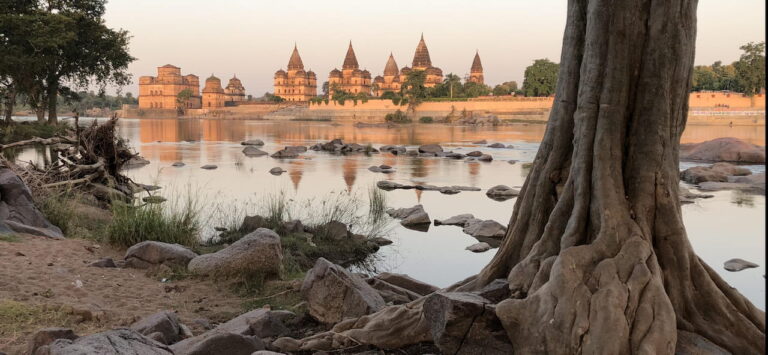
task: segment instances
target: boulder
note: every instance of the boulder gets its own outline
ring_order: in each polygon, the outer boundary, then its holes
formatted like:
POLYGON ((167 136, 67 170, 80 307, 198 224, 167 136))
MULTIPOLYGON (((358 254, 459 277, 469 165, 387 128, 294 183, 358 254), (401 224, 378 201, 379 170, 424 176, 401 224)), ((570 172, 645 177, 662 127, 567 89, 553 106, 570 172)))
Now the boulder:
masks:
POLYGON ((249 157, 257 157, 261 156, 268 155, 268 153, 252 145, 248 145, 242 150, 243 154, 249 157))
POLYGON ((145 241, 134 245, 127 250, 124 258, 126 262, 126 267, 139 268, 148 268, 154 265, 161 265, 159 264, 185 266, 198 255, 180 244, 173 244, 155 241, 145 241))
POLYGON ((465 158, 465 156, 464 154, 451 152, 450 153, 446 153, 444 156, 447 158, 457 159, 461 159, 465 158))
POLYGON ((66 339, 58 339, 49 345, 49 355, 77 355, 88 354, 111 355, 175 355, 168 346, 153 340, 133 330, 121 328, 90 335, 78 338, 74 340, 66 339))
POLYGON ((412 278, 409 275, 385 272, 374 276, 374 278, 384 281, 388 283, 402 288, 423 296, 437 291, 440 288, 412 278))
POLYGON ((473 293, 459 292, 442 292, 438 291, 426 297, 423 306, 424 318, 429 326, 434 344, 445 354, 510 354, 515 353, 506 333, 495 313, 495 308, 490 301, 473 293))
POLYGON ((265 144, 262 140, 258 139, 250 139, 252 140, 248 140, 241 142, 241 145, 248 146, 262 146, 265 144))
POLYGON ((677 341, 674 353, 676 355, 731 355, 732 353, 722 348, 703 337, 701 335, 680 329, 677 329, 677 341))
POLYGON ((431 221, 428 215, 424 210, 422 205, 417 205, 411 208, 391 209, 387 209, 387 214, 394 218, 401 219, 401 224, 405 226, 425 224, 430 224, 431 221))
POLYGON ((114 268, 117 266, 112 258, 103 258, 89 264, 88 266, 92 267, 109 268, 114 268))
POLYGON ((434 219, 434 226, 445 225, 450 225, 465 226, 466 223, 471 220, 475 220, 475 217, 471 214, 459 214, 461 215, 454 216, 447 219, 441 220, 434 219))
POLYGON ((736 272, 741 271, 748 268, 756 268, 760 265, 738 258, 734 258, 729 260, 724 263, 724 267, 727 271, 736 272))
POLYGON ((519 195, 520 192, 505 185, 496 185, 487 190, 486 195, 490 198, 498 201, 502 201, 510 199, 519 195))
POLYGON ((171 346, 175 354, 189 354, 195 349, 199 348, 199 344, 207 342, 209 338, 223 334, 233 334, 253 339, 260 343, 260 338, 270 337, 283 332, 285 329, 283 323, 287 318, 295 316, 293 313, 286 311, 272 311, 266 308, 259 308, 240 315, 228 321, 217 326, 209 331, 196 336, 185 339, 171 346))
POLYGON ((689 168, 680 173, 680 177, 682 180, 692 184, 697 184, 710 181, 719 182, 728 182, 728 176, 744 176, 752 174, 750 170, 742 167, 739 167, 729 163, 722 163, 716 163, 708 167, 704 166, 698 166, 689 168))
POLYGON ((489 162, 491 162, 493 159, 494 158, 490 155, 488 154, 484 154, 477 158, 478 161, 489 162))
POLYGON ((139 167, 150 164, 150 161, 140 156, 136 155, 124 163, 123 167, 126 168, 134 168, 139 167))
POLYGON ((147 336, 154 333, 158 333, 162 334, 163 344, 172 344, 180 340, 183 336, 179 319, 175 313, 170 311, 163 311, 146 316, 130 326, 131 329, 147 336))
POLYGON ((263 217, 259 215, 252 216, 245 216, 243 221, 239 229, 240 233, 250 233, 260 228, 267 228, 269 224, 267 220, 263 217))
POLYGON ((479 253, 487 251, 491 249, 491 245, 485 242, 480 242, 475 244, 474 244, 467 247, 465 249, 470 251, 472 252, 479 253))
POLYGON ((209 164, 201 166, 201 169, 209 170, 213 170, 218 168, 217 165, 212 164, 209 164))
POLYGON ((699 143, 680 145, 680 159, 685 160, 712 161, 722 161, 744 163, 765 163, 765 148, 745 142, 736 138, 729 137, 725 137, 699 143))
POLYGON ((500 143, 494 143, 487 146, 490 148, 506 148, 506 146, 504 144, 500 143))
POLYGON ((351 274, 341 266, 336 265, 321 257, 316 262, 314 266, 307 274, 301 287, 302 297, 307 301, 310 315, 322 323, 335 324, 346 318, 363 316, 377 311, 384 307, 385 303, 379 293, 360 278, 351 274))
POLYGON ((23 233, 52 238, 59 239, 64 237, 61 229, 49 222, 46 218, 35 205, 30 191, 18 175, 11 169, 4 167, 0 167, 0 233, 10 233, 12 232, 23 233))
POLYGON ((298 151, 285 148, 285 149, 277 151, 270 156, 273 158, 282 159, 286 159, 297 158, 299 154, 299 152, 298 151))
POLYGON ((466 154, 466 155, 470 157, 480 157, 484 154, 480 151, 473 151, 466 154))
POLYGON ((475 292, 480 296, 491 301, 490 302, 495 304, 505 299, 509 298, 511 292, 509 288, 509 283, 507 279, 495 279, 480 290, 475 292))
POLYGON ((464 225, 463 232, 477 238, 502 238, 506 233, 506 227, 496 221, 490 220, 470 220, 464 225))
POLYGON ((338 221, 332 220, 321 226, 317 226, 317 235, 333 240, 342 240, 348 238, 349 236, 347 225, 343 223, 338 221))
POLYGON ((748 184, 742 183, 722 182, 718 182, 711 181, 707 182, 703 182, 699 184, 698 189, 704 191, 734 190, 738 190, 750 193, 765 193, 765 184, 748 184))
POLYGON ((379 293, 387 304, 404 304, 415 300, 421 297, 421 295, 409 290, 389 283, 376 278, 370 278, 365 281, 379 293))
POLYGON ((172 347, 174 355, 209 355, 213 354, 234 355, 249 355, 256 351, 263 350, 264 346, 263 342, 259 338, 232 333, 215 333, 208 336, 191 346, 187 347, 172 347))
MULTIPOLYGON (((285 318, 278 313, 279 311, 270 311, 262 316, 253 318, 248 320, 248 325, 253 335, 259 338, 273 338, 282 336, 290 331, 283 322, 285 318)), ((291 315, 295 316, 293 313, 289 312, 291 315)))
POLYGON ((201 255, 196 257, 189 262, 188 268, 192 273, 207 275, 252 275, 257 274, 270 276, 279 274, 282 264, 283 257, 280 238, 274 231, 264 228, 259 228, 246 235, 229 246, 215 253, 201 255))
POLYGON ((269 170, 269 173, 275 175, 280 175, 285 172, 287 171, 285 170, 284 170, 280 167, 274 167, 269 170))
POLYGON ((301 153, 305 152, 308 150, 306 146, 287 146, 283 149, 285 150, 294 151, 292 152, 301 153))
POLYGON ((78 337, 71 328, 55 328, 47 328, 39 330, 31 337, 28 346, 28 350, 27 354, 32 355, 40 355, 47 354, 50 350, 48 345, 58 339, 76 340, 78 337))
POLYGON ((443 152, 443 148, 440 145, 436 144, 428 144, 426 145, 422 145, 418 147, 418 152, 421 153, 428 153, 435 154, 441 152, 443 152))

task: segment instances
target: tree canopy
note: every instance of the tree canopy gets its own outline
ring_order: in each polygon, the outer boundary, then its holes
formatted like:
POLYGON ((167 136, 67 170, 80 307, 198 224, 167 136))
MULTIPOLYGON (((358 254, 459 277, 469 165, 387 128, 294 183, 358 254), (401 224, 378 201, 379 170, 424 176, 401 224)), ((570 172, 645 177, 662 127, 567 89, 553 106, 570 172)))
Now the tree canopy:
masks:
POLYGON ((547 59, 536 59, 533 64, 527 67, 524 74, 523 91, 526 96, 549 96, 555 93, 555 88, 557 81, 559 65, 547 59))
POLYGON ((734 63, 736 73, 736 77, 745 95, 753 95, 757 93, 765 87, 765 42, 754 43, 750 42, 740 47, 744 52, 738 61, 734 63))
POLYGON ((499 96, 510 95, 514 93, 518 90, 518 85, 516 81, 509 81, 495 86, 492 91, 494 96, 499 96))

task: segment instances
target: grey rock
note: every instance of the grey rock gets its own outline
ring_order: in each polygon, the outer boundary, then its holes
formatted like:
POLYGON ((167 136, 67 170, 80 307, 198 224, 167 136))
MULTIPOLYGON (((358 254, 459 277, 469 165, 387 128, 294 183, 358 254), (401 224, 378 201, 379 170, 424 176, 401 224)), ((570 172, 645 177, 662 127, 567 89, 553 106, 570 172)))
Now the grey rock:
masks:
POLYGON ((463 232, 477 238, 502 238, 506 233, 506 227, 495 221, 491 220, 470 220, 464 225, 463 232))
POLYGON ((677 355, 732 355, 732 353, 725 350, 703 337, 695 333, 690 332, 678 329, 677 332, 677 341, 674 354, 677 355))
POLYGON ((181 167, 185 166, 185 163, 181 162, 175 162, 171 165, 174 167, 181 167))
POLYGON ((680 145, 680 159, 687 160, 710 161, 726 161, 744 163, 765 163, 765 148, 745 142, 736 138, 728 137, 724 137, 700 143, 680 145))
POLYGON ((736 272, 741 271, 748 268, 756 268, 760 265, 738 258, 734 258, 729 260, 724 263, 724 267, 727 271, 736 272))
POLYGON ((333 220, 317 228, 318 229, 317 234, 323 237, 333 240, 343 240, 349 237, 349 234, 347 225, 341 222, 333 220))
POLYGON ((47 328, 39 330, 31 337, 28 346, 28 350, 27 354, 34 355, 38 355, 47 354, 49 351, 48 345, 58 339, 76 340, 78 337, 71 328, 59 328, 55 327, 53 328, 47 328))
POLYGON ((168 346, 153 340, 133 330, 121 328, 94 334, 78 338, 74 340, 64 339, 56 339, 49 347, 50 351, 50 355, 83 355, 88 354, 111 355, 175 355, 168 346))
POLYGON ((123 167, 126 168, 134 168, 139 167, 150 164, 150 161, 138 155, 133 157, 126 162, 124 163, 123 167))
POLYGON ((229 246, 214 253, 197 256, 189 262, 188 268, 192 273, 207 275, 251 275, 255 274, 268 275, 278 275, 281 269, 283 257, 280 238, 274 231, 264 228, 260 228, 243 237, 229 246))
POLYGON ((209 170, 213 170, 218 168, 218 166, 213 164, 208 164, 201 166, 201 169, 209 170))
POLYGON ((269 170, 269 173, 275 175, 280 175, 285 172, 287 171, 285 170, 284 170, 280 167, 274 167, 269 170))
POLYGON ((116 265, 113 259, 109 258, 102 258, 88 265, 88 266, 92 267, 109 268, 114 268, 117 266, 116 265))
POLYGON ((281 150, 276 152, 271 155, 272 158, 285 159, 297 158, 299 156, 299 152, 298 151, 286 148, 286 149, 281 150))
POLYGON ((698 184, 704 182, 728 182, 728 176, 744 176, 752 174, 750 170, 742 167, 739 167, 729 163, 716 163, 708 167, 704 166, 698 166, 689 168, 680 173, 680 177, 682 180, 692 184, 698 184))
MULTIPOLYGON (((322 323, 331 324, 337 323, 348 317, 358 317, 376 312, 385 306, 385 302, 378 292, 358 277, 354 276, 342 267, 334 264, 323 258, 319 258, 312 269, 308 272, 301 287, 302 297, 307 301, 310 315, 322 323)), ((287 350, 281 347, 282 352, 287 350)))
POLYGON ((259 215, 252 216, 245 216, 243 221, 239 229, 240 233, 250 233, 260 228, 265 228, 269 226, 268 221, 263 217, 259 215))
POLYGON ((482 297, 489 300, 495 304, 505 299, 509 298, 511 292, 509 288, 509 284, 508 280, 504 279, 495 279, 480 290, 476 293, 482 297))
POLYGON ((520 191, 509 187, 505 185, 496 185, 487 190, 486 195, 490 198, 495 200, 502 201, 510 199, 519 195, 520 191))
POLYGON ((500 143, 494 143, 487 146, 490 148, 506 148, 506 146, 504 144, 500 143))
POLYGON ((248 145, 242 150, 243 154, 249 157, 257 157, 261 156, 268 155, 268 153, 252 145, 248 145))
POLYGON ((443 152, 443 149, 440 145, 436 144, 429 144, 425 145, 422 145, 418 147, 418 152, 421 153, 430 153, 434 154, 436 153, 443 152))
POLYGON ((241 142, 241 145, 250 146, 260 146, 264 145, 264 142, 262 140, 258 139, 250 139, 252 140, 248 140, 241 142))
POLYGON ((493 160, 493 157, 489 154, 484 154, 477 158, 478 161, 486 162, 489 162, 493 160))
POLYGON ((168 311, 161 311, 147 316, 132 324, 130 328, 144 335, 149 336, 154 333, 161 333, 165 344, 171 344, 177 342, 182 338, 181 325, 178 317, 174 312, 168 311))
POLYGON ((180 244, 172 244, 154 241, 145 241, 134 245, 127 250, 124 258, 128 267, 141 268, 145 268, 149 266, 163 264, 168 265, 173 264, 181 266, 185 266, 198 255, 180 244))
POLYGON ((434 226, 445 225, 450 225, 465 226, 467 222, 471 220, 475 220, 474 215, 470 214, 459 214, 461 215, 454 216, 447 219, 441 220, 434 219, 434 226))
POLYGON ((203 339, 189 348, 173 347, 174 351, 174 355, 210 355, 214 354, 235 355, 249 355, 256 351, 264 350, 264 344, 259 338, 232 333, 215 333, 203 339))
POLYGON ((466 155, 470 157, 480 157, 484 154, 480 151, 473 151, 466 154, 466 155))
POLYGON ((414 279, 407 275, 403 274, 385 272, 375 276, 375 278, 405 289, 423 296, 429 294, 438 290, 439 288, 421 281, 414 279))
POLYGON ((303 223, 299 220, 293 220, 289 221, 283 222, 283 230, 287 233, 295 233, 304 232, 304 227, 303 223))
POLYGON ((0 167, 0 232, 11 232, 24 233, 58 239, 63 238, 64 236, 61 229, 49 222, 46 218, 35 205, 30 191, 18 175, 12 170, 5 167, 0 167))
POLYGON ((379 293, 387 304, 404 304, 415 300, 421 297, 421 295, 406 289, 376 278, 370 278, 365 281, 379 293))
POLYGON ((481 242, 474 244, 467 247, 465 249, 475 253, 479 253, 487 251, 491 249, 491 245, 485 242, 481 242))
POLYGON ((428 215, 424 210, 422 205, 417 205, 410 208, 393 209, 389 209, 385 212, 394 218, 401 219, 401 224, 405 226, 413 225, 426 224, 430 224, 431 220, 428 215))

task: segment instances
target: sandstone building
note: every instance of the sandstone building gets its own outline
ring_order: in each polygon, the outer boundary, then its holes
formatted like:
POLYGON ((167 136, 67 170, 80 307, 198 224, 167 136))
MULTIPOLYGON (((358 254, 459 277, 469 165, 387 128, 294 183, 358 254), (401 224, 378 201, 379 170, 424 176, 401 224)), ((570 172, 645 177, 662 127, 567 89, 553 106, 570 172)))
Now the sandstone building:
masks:
POLYGON ((224 90, 226 97, 226 102, 236 102, 245 101, 245 89, 240 80, 235 75, 229 80, 228 84, 224 90))
POLYGON ((430 55, 422 34, 420 41, 417 46, 414 56, 411 68, 406 67, 401 70, 401 81, 405 81, 410 70, 420 70, 425 71, 426 75, 424 86, 427 87, 433 87, 442 82, 443 78, 442 69, 432 66, 430 55))
POLYGON ((157 68, 157 76, 142 76, 139 80, 139 96, 138 100, 140 109, 176 109, 177 103, 177 95, 183 90, 188 89, 193 93, 187 103, 187 108, 193 109, 201 107, 201 98, 199 88, 199 78, 195 75, 189 74, 182 77, 180 68, 169 64, 157 68))
POLYGON ((391 52, 384 69, 383 76, 377 76, 374 80, 375 96, 379 96, 388 91, 396 93, 400 91, 401 87, 400 72, 396 62, 391 52))
POLYGON ((221 85, 221 80, 213 75, 206 79, 205 86, 202 91, 202 108, 219 108, 225 106, 226 96, 225 92, 221 85))
POLYGON ((359 65, 351 41, 343 63, 341 72, 335 68, 330 72, 328 81, 329 85, 329 89, 333 96, 333 89, 347 92, 352 94, 363 93, 370 95, 371 91, 371 75, 369 71, 359 69, 359 65))
POLYGON ((304 66, 296 46, 295 46, 288 63, 287 72, 281 69, 276 72, 274 78, 274 95, 278 96, 288 101, 307 101, 317 95, 317 78, 315 73, 311 71, 305 71, 304 66))
POLYGON ((484 84, 483 70, 478 51, 473 60, 468 81, 480 84, 484 84))

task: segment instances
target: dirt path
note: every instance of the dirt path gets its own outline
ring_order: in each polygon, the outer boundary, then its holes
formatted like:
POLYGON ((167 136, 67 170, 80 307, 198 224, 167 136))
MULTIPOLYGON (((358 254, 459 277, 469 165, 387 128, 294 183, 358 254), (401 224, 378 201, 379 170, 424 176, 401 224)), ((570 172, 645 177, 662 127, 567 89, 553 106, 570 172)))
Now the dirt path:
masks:
POLYGON ((69 239, 59 240, 30 236, 18 236, 16 240, 8 241, 0 239, 0 323, 15 323, 11 324, 0 324, 0 350, 12 354, 23 353, 30 334, 40 328, 48 326, 71 326, 82 335, 97 330, 129 325, 140 317, 162 310, 176 310, 185 324, 189 325, 196 334, 204 329, 194 320, 204 318, 213 323, 227 320, 242 312, 242 299, 233 294, 227 286, 207 280, 195 279, 184 279, 177 281, 161 282, 144 270, 88 267, 90 263, 106 256, 121 261, 124 252, 86 240, 69 239), (46 310, 56 309, 55 313, 64 316, 57 318, 48 314, 47 320, 37 320, 29 309, 46 310), (23 312, 18 312, 17 306, 29 307, 23 312))

